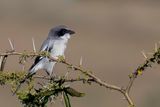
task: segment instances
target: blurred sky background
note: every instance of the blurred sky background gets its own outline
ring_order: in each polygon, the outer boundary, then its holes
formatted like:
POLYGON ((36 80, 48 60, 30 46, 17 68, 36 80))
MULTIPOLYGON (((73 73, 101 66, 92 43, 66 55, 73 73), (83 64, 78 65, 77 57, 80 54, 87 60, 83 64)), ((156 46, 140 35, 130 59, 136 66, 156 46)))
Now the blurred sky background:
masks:
MULTIPOLYGON (((21 51, 25 50, 32 51, 32 37, 36 38, 35 39, 37 49, 39 49, 42 42, 46 37, 50 28, 57 25, 63 24, 68 26, 76 31, 76 35, 71 38, 66 53, 66 58, 74 64, 78 64, 81 56, 83 56, 83 63, 84 67, 93 71, 95 75, 96 75, 107 82, 120 86, 125 86, 128 82, 128 75, 135 70, 138 65, 144 62, 144 58, 141 53, 141 51, 150 52, 154 51, 154 44, 160 40, 160 0, 0 0, 0 52, 3 52, 10 48, 7 38, 11 38, 13 40, 16 50, 21 51)), ((160 67, 155 65, 153 69, 148 69, 142 76, 138 77, 131 92, 132 98, 137 106, 138 107, 160 107, 160 87, 159 83, 160 79, 160 67)), ((127 107, 127 103, 119 93, 107 90, 97 85, 79 85, 73 84, 74 87, 79 90, 86 93, 86 96, 82 98, 72 98, 72 103, 73 107, 127 107)), ((16 97, 12 95, 8 86, 0 86, 0 103, 1 107, 19 107, 20 103, 16 97)), ((8 62, 6 70, 21 70, 22 67, 18 64, 18 58, 11 57, 8 62)), ((66 71, 64 65, 57 65, 54 70, 57 75, 64 75, 66 71)), ((60 102, 56 101, 54 105, 49 105, 49 107, 63 107, 60 102)), ((28 61, 27 65, 28 67, 32 64, 28 61)))

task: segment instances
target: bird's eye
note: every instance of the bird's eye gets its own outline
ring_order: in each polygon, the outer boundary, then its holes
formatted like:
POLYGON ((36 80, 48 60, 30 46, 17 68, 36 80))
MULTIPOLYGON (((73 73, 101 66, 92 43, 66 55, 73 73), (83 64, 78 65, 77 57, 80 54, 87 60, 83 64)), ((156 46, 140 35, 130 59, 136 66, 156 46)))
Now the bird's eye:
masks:
POLYGON ((66 29, 62 29, 58 31, 57 34, 59 37, 64 35, 67 31, 66 29))

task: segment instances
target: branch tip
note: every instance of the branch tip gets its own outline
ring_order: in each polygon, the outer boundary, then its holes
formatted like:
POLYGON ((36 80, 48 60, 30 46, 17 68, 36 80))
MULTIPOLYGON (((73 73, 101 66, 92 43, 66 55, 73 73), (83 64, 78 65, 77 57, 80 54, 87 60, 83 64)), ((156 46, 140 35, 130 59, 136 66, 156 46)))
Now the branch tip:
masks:
POLYGON ((144 51, 141 51, 141 52, 145 59, 148 59, 144 51))
POLYGON ((33 50, 36 54, 36 49, 35 42, 34 38, 32 36, 32 42, 33 50))
POLYGON ((158 50, 158 46, 156 42, 155 44, 155 52, 159 51, 158 50))
POLYGON ((83 57, 81 55, 80 60, 80 61, 79 65, 82 66, 83 62, 83 57))
POLYGON ((13 43, 9 37, 8 40, 12 51, 16 50, 14 48, 14 47, 13 43))

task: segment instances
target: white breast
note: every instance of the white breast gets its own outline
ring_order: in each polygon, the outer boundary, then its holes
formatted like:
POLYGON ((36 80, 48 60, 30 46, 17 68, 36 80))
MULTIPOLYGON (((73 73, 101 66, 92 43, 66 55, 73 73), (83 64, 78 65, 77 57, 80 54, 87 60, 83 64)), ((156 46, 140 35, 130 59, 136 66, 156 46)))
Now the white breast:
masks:
POLYGON ((53 49, 51 51, 51 56, 55 57, 58 56, 62 55, 63 56, 64 55, 64 51, 65 51, 68 40, 69 38, 70 40, 70 34, 65 34, 65 35, 56 40, 54 40, 53 45, 53 49))
POLYGON ((56 57, 57 56, 64 55, 64 52, 66 48, 66 42, 62 40, 56 40, 55 42, 54 40, 53 49, 51 51, 51 56, 55 56, 56 57))

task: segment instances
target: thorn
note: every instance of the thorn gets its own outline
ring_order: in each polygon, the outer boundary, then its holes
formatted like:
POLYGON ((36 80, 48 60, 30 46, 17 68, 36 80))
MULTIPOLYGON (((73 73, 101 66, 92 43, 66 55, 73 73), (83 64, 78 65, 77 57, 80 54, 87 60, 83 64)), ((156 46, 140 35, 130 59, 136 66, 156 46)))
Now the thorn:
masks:
POLYGON ((0 56, 0 68, 1 68, 3 61, 3 56, 0 56))
POLYGON ((158 46, 156 42, 155 44, 155 52, 159 51, 158 50, 158 46))
MULTIPOLYGON (((26 64, 22 64, 22 71, 25 71, 25 65, 26 64)), ((23 62, 25 63, 25 61, 23 62)))
POLYGON ((83 57, 81 55, 80 60, 80 61, 79 65, 82 66, 83 62, 83 57))
POLYGON ((0 71, 3 71, 4 69, 5 64, 8 56, 7 55, 5 56, 1 56, 0 59, 0 71))
POLYGON ((36 50, 34 38, 32 36, 32 40, 33 50, 36 54, 36 50))
POLYGON ((11 47, 11 50, 14 51, 14 46, 10 38, 8 38, 9 43, 11 47))
POLYGON ((141 51, 141 52, 145 59, 147 59, 147 57, 145 53, 143 52, 145 51, 141 51))
POLYGON ((68 79, 69 71, 67 71, 64 77, 68 79))

